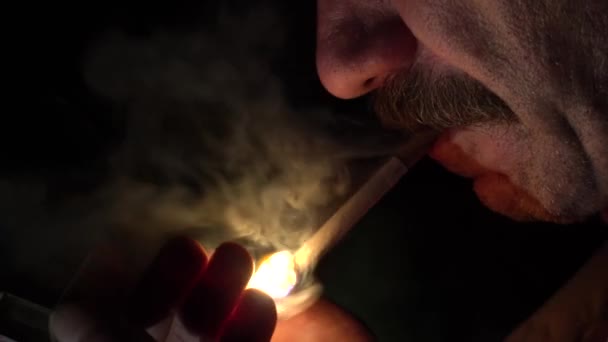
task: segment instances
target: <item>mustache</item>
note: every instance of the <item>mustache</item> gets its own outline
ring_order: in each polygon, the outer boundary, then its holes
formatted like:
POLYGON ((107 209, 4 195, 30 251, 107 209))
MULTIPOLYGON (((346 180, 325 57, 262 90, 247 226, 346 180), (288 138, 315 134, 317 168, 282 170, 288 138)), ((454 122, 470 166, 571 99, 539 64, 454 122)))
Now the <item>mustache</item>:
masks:
POLYGON ((383 125, 393 128, 414 131, 429 129, 441 130, 489 122, 497 122, 512 123, 517 121, 517 117, 505 102, 479 82, 465 74, 452 74, 436 75, 415 65, 410 70, 398 73, 389 78, 372 96, 373 108, 383 125))

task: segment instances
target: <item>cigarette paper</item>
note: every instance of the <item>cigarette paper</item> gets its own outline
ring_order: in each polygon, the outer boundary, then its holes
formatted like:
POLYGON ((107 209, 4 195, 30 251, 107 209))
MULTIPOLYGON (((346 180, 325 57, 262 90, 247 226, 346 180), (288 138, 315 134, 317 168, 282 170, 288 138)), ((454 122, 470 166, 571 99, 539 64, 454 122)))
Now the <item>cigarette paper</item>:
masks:
POLYGON ((366 181, 353 194, 294 254, 295 262, 300 270, 309 270, 314 267, 319 258, 345 235, 388 191, 394 187, 397 183, 420 158, 425 155, 429 147, 436 137, 436 132, 426 132, 410 138, 399 151, 396 156, 391 157, 378 168, 367 181, 366 181))

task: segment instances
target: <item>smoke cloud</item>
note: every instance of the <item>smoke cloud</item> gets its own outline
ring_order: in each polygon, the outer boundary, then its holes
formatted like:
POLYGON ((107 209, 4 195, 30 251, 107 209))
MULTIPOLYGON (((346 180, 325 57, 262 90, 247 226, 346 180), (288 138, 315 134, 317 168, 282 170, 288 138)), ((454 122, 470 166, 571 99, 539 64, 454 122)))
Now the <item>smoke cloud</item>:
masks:
POLYGON ((189 228, 199 230, 204 243, 212 246, 226 239, 245 238, 277 248, 296 248, 319 223, 313 214, 346 192, 349 180, 336 145, 323 136, 322 126, 315 127, 312 117, 323 113, 297 113, 290 109, 284 98, 279 80, 271 73, 268 57, 255 52, 278 48, 281 39, 275 37, 280 25, 270 12, 257 11, 244 18, 222 19, 215 34, 202 32, 183 34, 157 33, 144 40, 130 38, 118 33, 110 34, 91 51, 86 76, 91 88, 127 110, 129 119, 124 148, 113 158, 112 163, 117 182, 105 192, 110 198, 116 196, 120 199, 110 210, 113 223, 132 228, 148 229, 162 222, 169 229, 189 228), (161 184, 154 186, 144 183, 145 178, 161 184))
POLYGON ((220 15, 216 29, 193 32, 153 32, 144 37, 133 37, 119 31, 107 33, 88 49, 83 70, 89 89, 111 103, 114 110, 124 114, 126 119, 126 138, 108 161, 109 179, 92 194, 66 200, 59 208, 49 209, 45 185, 41 183, 17 186, 14 182, 0 184, 4 187, 1 211, 17 215, 3 216, 7 227, 20 226, 14 241, 24 232, 44 229, 45 234, 35 233, 37 240, 28 239, 27 251, 19 242, 12 252, 19 257, 37 250, 38 256, 60 249, 83 249, 111 230, 153 236, 171 233, 185 233, 197 237, 210 250, 225 240, 238 240, 264 251, 275 249, 296 249, 327 218, 328 212, 346 197, 354 181, 348 165, 355 159, 387 153, 390 143, 367 131, 366 125, 340 122, 326 109, 294 110, 286 100, 282 81, 272 73, 272 53, 281 49, 285 31, 275 12, 259 9, 240 16, 220 15), (357 133, 358 146, 336 141, 335 127, 357 133))

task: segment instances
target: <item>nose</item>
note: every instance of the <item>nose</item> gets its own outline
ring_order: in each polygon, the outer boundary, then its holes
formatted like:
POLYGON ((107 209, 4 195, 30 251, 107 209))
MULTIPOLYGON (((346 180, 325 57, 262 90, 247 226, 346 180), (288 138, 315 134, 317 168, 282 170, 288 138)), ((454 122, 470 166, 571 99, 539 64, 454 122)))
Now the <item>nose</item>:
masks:
POLYGON ((396 72, 408 69, 413 62, 416 51, 416 40, 401 18, 397 14, 393 15, 389 11, 371 7, 365 1, 357 0, 318 0, 317 15, 317 44, 316 59, 318 75, 325 88, 336 97, 347 99, 358 97, 376 89, 381 86, 390 75, 396 72))

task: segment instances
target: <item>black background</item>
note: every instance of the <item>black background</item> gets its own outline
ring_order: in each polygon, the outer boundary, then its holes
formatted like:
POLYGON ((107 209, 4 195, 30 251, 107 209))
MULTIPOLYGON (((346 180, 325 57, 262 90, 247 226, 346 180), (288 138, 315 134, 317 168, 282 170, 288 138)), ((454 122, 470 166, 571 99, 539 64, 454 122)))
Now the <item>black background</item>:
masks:
MULTIPOLYGON (((354 313, 383 341, 498 341, 529 315, 568 278, 606 237, 606 229, 595 219, 585 224, 565 227, 546 224, 518 224, 490 212, 480 205, 471 190, 470 182, 447 173, 432 161, 424 159, 362 221, 319 265, 319 277, 325 285, 326 296, 354 313)), ((108 27, 118 26, 132 33, 144 35, 152 28, 187 30, 190 26, 213 21, 216 4, 183 0, 163 3, 95 1, 74 4, 50 2, 26 5, 22 8, 8 11, 12 17, 3 51, 8 60, 4 65, 4 82, 9 95, 5 102, 1 125, 2 178, 37 177, 48 183, 56 200, 91 191, 103 182, 106 172, 104 159, 120 142, 124 135, 124 124, 120 116, 109 113, 107 105, 88 92, 81 78, 82 51, 91 40, 108 27)), ((294 1, 276 3, 290 23, 288 45, 277 60, 276 70, 285 81, 292 105, 302 107, 321 104, 355 115, 368 109, 364 101, 341 102, 332 98, 321 88, 314 70, 314 1, 294 1)), ((24 270, 16 269, 0 249, 0 288, 48 306, 55 304, 58 292, 22 276, 24 270)), ((18 227, 0 227, 0 234, 18 234, 18 227)))

